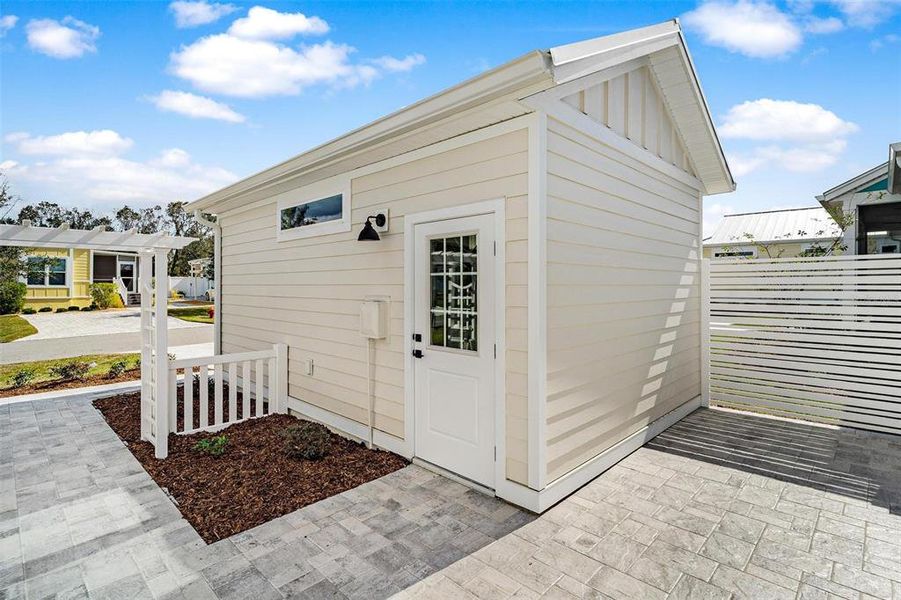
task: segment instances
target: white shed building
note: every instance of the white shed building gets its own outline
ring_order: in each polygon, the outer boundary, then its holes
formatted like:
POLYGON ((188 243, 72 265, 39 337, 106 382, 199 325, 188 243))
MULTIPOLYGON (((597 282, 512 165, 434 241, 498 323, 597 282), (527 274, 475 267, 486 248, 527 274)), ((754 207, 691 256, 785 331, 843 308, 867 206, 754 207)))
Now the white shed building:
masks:
POLYGON ((196 201, 191 208, 218 215, 217 314, 221 352, 258 351, 279 343, 288 345, 288 408, 361 440, 372 436, 376 445, 409 457, 536 512, 548 508, 699 404, 701 381, 699 260, 702 196, 735 189, 678 22, 673 22, 530 53, 196 201))

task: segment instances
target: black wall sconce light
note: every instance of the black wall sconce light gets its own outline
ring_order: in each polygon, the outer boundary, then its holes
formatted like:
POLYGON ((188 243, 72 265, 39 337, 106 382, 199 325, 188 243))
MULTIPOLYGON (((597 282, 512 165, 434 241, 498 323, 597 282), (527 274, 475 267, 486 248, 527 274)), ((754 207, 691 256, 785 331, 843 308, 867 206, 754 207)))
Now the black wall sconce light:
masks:
POLYGON ((363 228, 358 237, 358 241, 379 241, 380 239, 379 233, 373 227, 371 220, 375 219, 376 226, 380 227, 384 227, 387 221, 386 214, 380 213, 376 215, 367 217, 363 228))

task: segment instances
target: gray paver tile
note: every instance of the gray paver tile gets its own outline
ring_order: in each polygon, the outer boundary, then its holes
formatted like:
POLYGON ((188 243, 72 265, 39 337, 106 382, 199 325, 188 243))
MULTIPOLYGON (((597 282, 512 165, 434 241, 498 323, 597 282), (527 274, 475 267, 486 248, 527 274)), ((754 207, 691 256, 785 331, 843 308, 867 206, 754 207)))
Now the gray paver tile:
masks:
POLYGON ((708 539, 700 551, 700 554, 721 564, 728 565, 740 570, 744 569, 754 549, 754 545, 727 535, 719 533, 713 533, 708 539))
POLYGON ((729 600, 731 593, 699 579, 687 575, 682 577, 668 597, 671 600, 729 600))
POLYGON ((765 598, 775 600, 793 600, 795 595, 792 591, 760 578, 724 565, 720 565, 712 577, 710 583, 732 594, 735 599, 755 599, 765 598))
POLYGON ((648 600, 665 599, 666 593, 631 576, 605 565, 592 577, 588 584, 599 591, 613 598, 624 598, 648 600))

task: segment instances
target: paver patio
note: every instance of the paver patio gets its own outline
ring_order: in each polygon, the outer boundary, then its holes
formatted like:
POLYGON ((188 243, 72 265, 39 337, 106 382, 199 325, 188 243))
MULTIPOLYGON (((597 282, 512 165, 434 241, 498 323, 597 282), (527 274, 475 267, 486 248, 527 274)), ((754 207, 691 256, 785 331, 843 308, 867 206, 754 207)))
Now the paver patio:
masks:
POLYGON ((838 430, 711 410, 694 413, 538 519, 415 466, 410 467, 207 547, 90 405, 90 396, 68 398, 0 407, 0 598, 232 598, 331 597, 384 598, 400 591, 401 597, 492 598, 901 598, 901 438, 850 430, 838 430))

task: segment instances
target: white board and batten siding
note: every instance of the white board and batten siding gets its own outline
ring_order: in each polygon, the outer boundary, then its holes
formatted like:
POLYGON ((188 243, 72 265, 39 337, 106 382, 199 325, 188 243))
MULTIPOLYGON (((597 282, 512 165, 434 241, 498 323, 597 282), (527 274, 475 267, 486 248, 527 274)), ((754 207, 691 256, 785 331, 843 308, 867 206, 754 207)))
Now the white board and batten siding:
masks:
POLYGON ((631 141, 667 162, 693 175, 694 171, 683 143, 672 122, 653 77, 646 66, 642 67, 588 87, 563 98, 563 102, 613 130, 617 134, 631 141))
POLYGON ((881 255, 712 261, 710 267, 710 404, 897 434, 901 433, 901 398, 897 383, 901 377, 901 257, 881 255))
MULTIPOLYGON (((552 117, 548 118, 547 145, 547 369, 546 448, 547 480, 550 484, 700 394, 700 190, 691 177, 677 178, 663 168, 655 169, 656 159, 642 161, 593 135, 590 131, 552 117)), ((588 89, 563 101, 652 154, 690 174, 691 168, 644 67, 588 89)))
POLYGON ((506 388, 506 428, 507 478, 522 483, 527 483, 527 261, 528 130, 519 129, 464 146, 350 179, 352 224, 349 232, 278 242, 274 226, 278 200, 300 197, 301 189, 284 191, 251 208, 222 213, 222 352, 252 351, 283 342, 289 346, 288 395, 359 423, 367 423, 367 341, 358 334, 360 301, 367 295, 390 296, 390 337, 375 342, 375 429, 398 438, 404 438, 404 215, 498 198, 506 198, 506 388), (358 242, 356 238, 366 218, 380 209, 390 210, 389 229, 379 242, 358 242), (312 358, 314 365, 313 376, 307 376, 303 363, 312 358))

